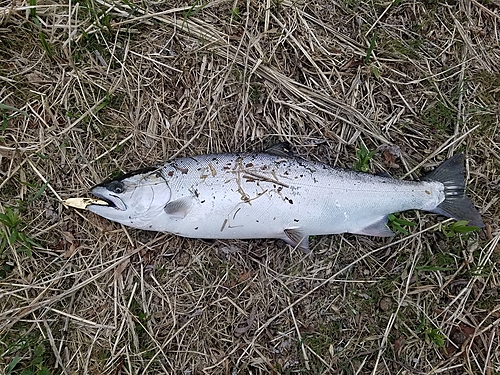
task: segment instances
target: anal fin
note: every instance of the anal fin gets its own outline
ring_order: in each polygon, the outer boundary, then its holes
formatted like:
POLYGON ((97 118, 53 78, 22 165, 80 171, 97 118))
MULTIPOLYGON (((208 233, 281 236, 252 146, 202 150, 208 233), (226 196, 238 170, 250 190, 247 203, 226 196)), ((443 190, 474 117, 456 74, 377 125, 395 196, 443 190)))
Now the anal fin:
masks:
POLYGON ((396 235, 387 225, 388 217, 383 217, 383 218, 358 231, 352 233, 357 234, 381 237, 390 237, 396 235))
POLYGON ((295 248, 296 247, 302 250, 303 252, 308 253, 310 252, 309 245, 309 235, 305 233, 298 228, 293 229, 285 229, 284 232, 287 236, 282 239, 295 248))

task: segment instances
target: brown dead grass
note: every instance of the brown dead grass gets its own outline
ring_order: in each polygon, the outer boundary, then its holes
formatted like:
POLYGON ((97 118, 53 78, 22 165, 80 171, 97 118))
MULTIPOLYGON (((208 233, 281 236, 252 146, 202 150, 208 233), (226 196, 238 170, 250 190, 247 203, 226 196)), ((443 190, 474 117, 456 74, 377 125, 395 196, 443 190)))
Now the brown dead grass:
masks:
MULTIPOLYGON (((497 2, 369 2, 214 1, 203 3, 117 2, 89 0, 63 5, 47 1, 32 7, 23 2, 0 3, 0 100, 3 123, 0 135, 0 213, 13 206, 23 222, 17 228, 39 244, 27 255, 20 240, 0 253, 5 276, 0 282, 0 372, 19 374, 25 369, 39 375, 44 367, 54 374, 282 374, 294 373, 377 374, 492 374, 500 372, 499 344, 500 164, 500 9, 497 2), (306 256, 277 241, 218 241, 211 243, 124 228, 89 213, 62 208, 60 199, 87 195, 90 187, 115 172, 131 170, 177 156, 227 151, 260 149, 285 139, 296 146, 299 155, 350 168, 361 142, 371 150, 390 143, 402 151, 395 168, 380 150, 371 166, 374 172, 385 169, 397 177, 415 177, 415 173, 459 151, 466 152, 470 195, 488 224, 483 233, 446 239, 439 227, 451 221, 412 211, 404 216, 419 225, 389 241, 349 235, 312 238, 313 255, 306 256)), ((12 234, 13 228, 2 227, 2 233, 12 234)))

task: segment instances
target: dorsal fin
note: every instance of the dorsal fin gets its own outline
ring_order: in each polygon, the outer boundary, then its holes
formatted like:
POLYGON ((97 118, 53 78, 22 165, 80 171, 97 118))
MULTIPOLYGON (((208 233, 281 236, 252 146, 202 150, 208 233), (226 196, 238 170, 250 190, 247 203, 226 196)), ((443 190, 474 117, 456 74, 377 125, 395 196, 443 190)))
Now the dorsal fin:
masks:
POLYGON ((266 153, 277 156, 288 157, 294 157, 294 154, 290 145, 288 142, 281 142, 276 144, 275 144, 266 149, 265 152, 266 153))

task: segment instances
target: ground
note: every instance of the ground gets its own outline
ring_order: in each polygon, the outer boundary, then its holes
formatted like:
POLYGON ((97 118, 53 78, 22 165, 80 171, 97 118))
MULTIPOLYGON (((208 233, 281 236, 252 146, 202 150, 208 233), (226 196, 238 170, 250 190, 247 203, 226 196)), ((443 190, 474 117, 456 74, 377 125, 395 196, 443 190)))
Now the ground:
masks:
POLYGON ((287 0, 178 2, 85 0, 61 4, 48 0, 0 1, 0 373, 11 374, 441 374, 500 374, 500 281, 498 276, 500 255, 500 4, 498 0, 430 1, 287 0), (63 207, 61 199, 90 196, 89 189, 106 178, 180 156, 220 152, 261 150, 283 140, 291 143, 299 156, 341 167, 388 173, 397 178, 415 179, 454 153, 465 152, 468 193, 486 223, 484 230, 467 232, 467 228, 437 215, 412 211, 399 214, 401 229, 394 238, 384 239, 346 234, 311 238, 312 253, 307 255, 278 240, 225 240, 209 242, 126 228, 88 212, 63 207))

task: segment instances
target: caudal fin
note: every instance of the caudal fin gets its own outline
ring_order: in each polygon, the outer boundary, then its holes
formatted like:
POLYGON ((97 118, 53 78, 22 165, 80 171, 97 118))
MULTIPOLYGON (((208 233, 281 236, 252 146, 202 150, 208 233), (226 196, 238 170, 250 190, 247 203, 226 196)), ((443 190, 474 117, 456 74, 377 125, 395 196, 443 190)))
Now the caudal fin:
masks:
POLYGON ((464 174, 464 154, 457 154, 440 165, 433 171, 423 177, 422 180, 433 181, 437 181, 444 184, 445 200, 435 208, 432 212, 459 220, 463 220, 467 221, 469 225, 475 226, 483 228, 484 226, 481 216, 465 193, 466 188, 464 174))

